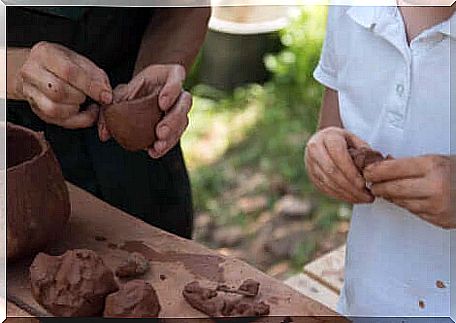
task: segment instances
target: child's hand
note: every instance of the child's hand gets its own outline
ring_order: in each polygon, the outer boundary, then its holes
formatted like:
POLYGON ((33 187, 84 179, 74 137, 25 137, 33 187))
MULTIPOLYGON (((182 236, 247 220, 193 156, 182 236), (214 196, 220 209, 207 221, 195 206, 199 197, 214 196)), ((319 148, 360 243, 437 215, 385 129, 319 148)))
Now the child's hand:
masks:
POLYGON ((389 160, 366 167, 364 174, 367 181, 373 183, 371 190, 374 195, 385 199, 412 212, 426 221, 443 228, 456 228, 456 217, 455 210, 451 210, 450 201, 455 201, 454 190, 450 194, 451 168, 455 166, 455 161, 454 157, 441 156, 437 155, 429 155, 419 157, 394 160, 389 160), (452 200, 450 195, 454 195, 452 200))
POLYGON ((369 145, 351 133, 341 128, 333 127, 329 127, 318 132, 308 141, 306 149, 305 158, 306 168, 310 178, 319 190, 326 194, 338 199, 355 204, 358 203, 368 203, 373 202, 374 198, 365 187, 365 180, 356 168, 348 151, 349 147, 359 148, 368 146, 369 145))

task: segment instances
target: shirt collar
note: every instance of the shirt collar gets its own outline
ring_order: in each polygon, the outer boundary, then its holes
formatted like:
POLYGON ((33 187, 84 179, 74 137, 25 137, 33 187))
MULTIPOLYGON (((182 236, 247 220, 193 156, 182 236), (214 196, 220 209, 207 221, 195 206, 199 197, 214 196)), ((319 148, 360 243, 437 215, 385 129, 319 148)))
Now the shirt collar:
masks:
POLYGON ((448 20, 444 22, 438 27, 437 31, 448 36, 453 39, 456 39, 456 13, 453 13, 453 14, 448 20))
MULTIPOLYGON (((388 6, 356 6, 350 7, 347 11, 347 15, 353 20, 360 25, 368 29, 371 29, 381 22, 382 22, 385 15, 389 15, 389 16, 397 14, 396 0, 388 0, 388 6)), ((435 27, 435 31, 446 35, 453 39, 456 39, 456 13, 454 13, 449 19, 436 26, 435 27)))

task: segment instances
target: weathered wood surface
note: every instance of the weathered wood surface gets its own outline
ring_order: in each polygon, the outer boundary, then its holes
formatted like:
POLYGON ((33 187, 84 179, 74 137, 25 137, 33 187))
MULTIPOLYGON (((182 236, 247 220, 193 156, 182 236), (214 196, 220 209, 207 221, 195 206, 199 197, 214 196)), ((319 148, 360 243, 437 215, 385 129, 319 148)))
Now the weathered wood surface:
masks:
MULTIPOLYGON (((180 238, 153 227, 105 203, 69 183, 72 208, 72 215, 69 226, 64 229, 62 239, 46 252, 53 254, 62 254, 66 249, 86 248, 94 250, 100 254, 108 266, 115 269, 128 254, 124 247, 141 252, 152 259, 150 271, 144 278, 156 288, 162 307, 160 317, 175 317, 186 318, 204 318, 205 316, 188 305, 180 294, 184 285, 194 280, 200 280, 215 285, 217 280, 223 281, 229 285, 239 285, 244 279, 253 278, 261 283, 260 296, 271 305, 271 318, 262 319, 258 322, 281 322, 284 317, 293 317, 306 316, 301 319, 297 318, 293 322, 345 322, 346 320, 337 316, 335 312, 323 305, 303 295, 281 282, 272 278, 243 262, 233 258, 225 257, 194 242, 180 238), (330 317, 323 320, 322 316, 330 317)), ((46 311, 37 304, 31 295, 28 276, 31 259, 8 265, 8 298, 33 310, 33 316, 47 316, 46 311)))
POLYGON ((323 285, 319 282, 302 273, 289 278, 284 283, 298 291, 304 295, 321 303, 333 310, 336 311, 337 303, 339 295, 332 290, 323 285))
POLYGON ((345 249, 345 245, 344 245, 330 252, 316 260, 310 263, 304 267, 304 273, 315 280, 319 282, 330 289, 339 294, 344 282, 345 249))

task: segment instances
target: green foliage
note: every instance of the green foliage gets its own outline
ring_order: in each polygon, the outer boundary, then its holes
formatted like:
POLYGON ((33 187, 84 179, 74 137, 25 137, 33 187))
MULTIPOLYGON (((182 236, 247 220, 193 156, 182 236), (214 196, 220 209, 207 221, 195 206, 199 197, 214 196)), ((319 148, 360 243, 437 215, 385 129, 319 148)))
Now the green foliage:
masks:
MULTIPOLYGON (((312 216, 312 221, 315 228, 294 251, 290 265, 298 271, 315 253, 321 240, 327 238, 336 224, 341 220, 341 204, 318 193, 307 177, 303 160, 305 144, 317 126, 323 87, 313 79, 313 72, 318 63, 325 32, 326 7, 322 6, 303 7, 300 15, 296 17, 290 25, 280 32, 280 38, 284 48, 279 53, 267 55, 264 59, 265 65, 272 75, 270 81, 263 85, 253 84, 240 87, 231 93, 223 92, 201 84, 194 86, 191 91, 195 97, 195 104, 190 115, 191 125, 182 140, 185 154, 190 170, 195 208, 197 212, 207 212, 216 217, 219 225, 231 224, 245 227, 255 222, 256 216, 242 214, 236 204, 238 197, 235 193, 247 186, 250 174, 260 174, 266 178, 267 185, 242 194, 266 195, 271 208, 280 195, 268 186, 273 180, 278 178, 297 195, 314 200, 318 206, 312 216), (214 125, 219 121, 229 128, 223 143, 227 145, 220 156, 209 163, 197 163, 198 158, 203 152, 195 148, 199 140, 206 143, 208 137, 214 136, 214 125), (239 116, 254 110, 254 122, 240 123, 239 116)), ((213 146, 203 148, 212 151, 220 149, 220 141, 215 140, 213 146)), ((342 213, 346 214, 348 209, 344 208, 342 213)))

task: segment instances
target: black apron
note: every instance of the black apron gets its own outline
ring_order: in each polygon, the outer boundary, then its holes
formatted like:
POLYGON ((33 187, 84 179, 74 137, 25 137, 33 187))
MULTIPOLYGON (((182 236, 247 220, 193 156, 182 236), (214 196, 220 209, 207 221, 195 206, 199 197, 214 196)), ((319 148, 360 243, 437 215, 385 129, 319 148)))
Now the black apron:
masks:
MULTIPOLYGON (((7 100, 7 120, 30 128, 36 131, 43 131, 51 145, 61 165, 65 178, 69 181, 117 207, 155 226, 187 238, 191 238, 193 217, 190 184, 179 144, 162 158, 157 160, 151 159, 146 152, 131 153, 123 149, 113 140, 103 143, 99 140, 96 127, 78 130, 70 130, 44 123, 32 112, 27 102, 7 100)), ((153 8, 63 7, 11 7, 7 8, 7 47, 31 47, 39 41, 47 41, 61 44, 87 57, 107 73, 113 88, 120 83, 127 83, 131 79, 143 34, 153 12, 153 8)))

